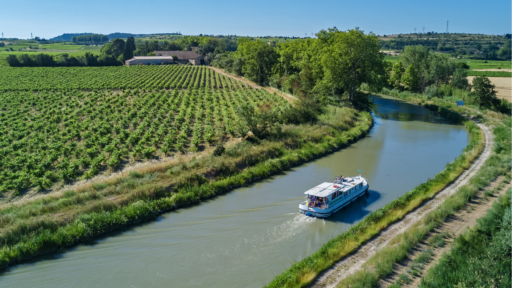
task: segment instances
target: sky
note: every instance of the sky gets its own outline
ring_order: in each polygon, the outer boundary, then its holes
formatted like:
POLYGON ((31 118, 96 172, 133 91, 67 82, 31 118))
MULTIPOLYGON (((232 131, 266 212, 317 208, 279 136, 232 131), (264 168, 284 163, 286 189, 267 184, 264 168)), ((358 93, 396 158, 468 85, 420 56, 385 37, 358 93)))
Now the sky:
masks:
POLYGON ((185 35, 213 34, 218 35, 263 36, 308 36, 321 30, 336 26, 340 31, 359 27, 366 32, 373 32, 378 35, 404 33, 425 31, 445 32, 448 20, 450 33, 476 33, 500 35, 511 32, 511 0, 505 0, 443 0, 424 1, 340 0, 336 1, 324 0, 288 0, 284 1, 274 0, 243 1, 225 0, 218 1, 196 0, 180 1, 158 0, 145 1, 135 0, 100 0, 78 1, 52 0, 17 0, 15 1, 4 1, 0 18, 0 30, 6 38, 30 38, 30 34, 44 38, 50 38, 66 33, 78 33, 87 32, 103 34, 118 32, 141 34, 180 32, 185 35))

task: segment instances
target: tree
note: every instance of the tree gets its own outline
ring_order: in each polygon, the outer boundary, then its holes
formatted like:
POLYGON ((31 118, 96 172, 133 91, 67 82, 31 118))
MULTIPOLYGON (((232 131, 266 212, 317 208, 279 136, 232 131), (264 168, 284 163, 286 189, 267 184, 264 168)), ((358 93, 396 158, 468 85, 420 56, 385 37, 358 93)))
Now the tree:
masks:
POLYGON ((510 60, 511 58, 511 40, 509 39, 505 41, 505 46, 498 50, 498 57, 505 60, 510 60))
POLYGON ((42 67, 51 67, 56 66, 57 63, 55 61, 51 55, 47 55, 47 54, 42 53, 36 55, 35 60, 37 64, 37 66, 42 67))
POLYGON ((451 82, 452 87, 460 89, 466 89, 466 88, 468 85, 467 74, 465 70, 460 68, 458 69, 456 69, 452 77, 451 82))
POLYGON ((402 76, 401 81, 405 87, 407 89, 411 91, 416 91, 418 86, 418 75, 414 66, 410 65, 406 70, 402 76))
POLYGON ((237 112, 240 117, 240 121, 237 125, 240 134, 245 136, 249 131, 253 133, 257 138, 263 138, 271 134, 276 126, 279 122, 278 113, 267 104, 256 109, 251 105, 247 104, 242 104, 244 105, 239 106, 237 112))
POLYGON ((112 43, 108 43, 104 45, 103 46, 100 51, 101 54, 108 55, 113 55, 113 52, 112 43))
POLYGON ((447 59, 449 58, 437 54, 431 53, 426 47, 419 45, 415 46, 406 46, 403 53, 401 54, 400 59, 406 67, 413 66, 416 71, 418 78, 418 91, 425 91, 425 88, 433 84, 439 86, 439 85, 448 83, 455 69, 455 64, 447 59))
POLYGON ((274 49, 265 43, 260 41, 252 41, 246 38, 239 38, 239 48, 237 52, 245 61, 243 68, 244 75, 251 80, 261 85, 267 85, 274 67, 277 63, 278 59, 278 54, 274 49))
POLYGON ((160 50, 160 45, 159 47, 158 41, 154 40, 153 41, 149 41, 148 44, 148 52, 152 52, 160 50))
POLYGON ((493 104, 497 99, 496 95, 496 91, 494 91, 495 86, 493 85, 487 77, 483 76, 478 76, 473 79, 472 86, 474 91, 472 93, 477 100, 479 104, 479 108, 491 108, 493 104))
POLYGON ((136 48, 134 38, 132 37, 128 37, 124 48, 123 55, 124 60, 128 60, 133 58, 134 54, 132 53, 134 52, 136 48))
POLYGON ((11 67, 20 67, 21 65, 20 61, 18 59, 15 55, 9 55, 6 60, 7 60, 8 65, 11 67))
POLYGON ((395 88, 400 88, 400 87, 402 76, 405 71, 401 61, 396 62, 393 66, 389 80, 388 79, 389 84, 395 88))
POLYGON ((37 63, 27 54, 21 54, 18 59, 21 64, 20 66, 27 67, 33 67, 37 66, 37 63))
POLYGON ((98 64, 98 60, 96 56, 90 52, 86 52, 84 56, 83 55, 84 64, 87 66, 97 66, 98 64))
POLYGON ((425 64, 423 68, 423 76, 426 84, 434 84, 438 86, 442 84, 446 84, 450 82, 450 79, 455 69, 455 64, 446 57, 436 54, 430 53, 427 58, 425 64))
POLYGON ((123 54, 125 46, 125 42, 123 39, 117 38, 112 41, 112 45, 111 46, 112 50, 111 50, 115 58, 118 58, 119 56, 119 55, 123 54))
POLYGON ((341 89, 348 93, 348 98, 351 102, 355 96, 357 88, 363 83, 367 83, 370 88, 378 90, 377 86, 381 85, 380 76, 385 74, 384 55, 380 53, 379 38, 373 33, 366 34, 357 28, 348 32, 334 31, 332 36, 331 45, 326 46, 322 59, 322 64, 324 68, 325 74, 324 80, 326 85, 334 89, 341 89))

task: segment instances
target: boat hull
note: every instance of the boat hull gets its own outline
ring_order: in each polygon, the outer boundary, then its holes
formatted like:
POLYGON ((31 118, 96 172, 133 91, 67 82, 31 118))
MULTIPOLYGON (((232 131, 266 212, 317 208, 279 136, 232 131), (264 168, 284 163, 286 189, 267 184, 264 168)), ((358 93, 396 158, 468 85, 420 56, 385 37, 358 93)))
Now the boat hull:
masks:
POLYGON ((368 192, 369 186, 367 181, 365 181, 367 184, 357 191, 349 198, 343 201, 341 201, 335 205, 330 205, 330 207, 325 209, 314 207, 309 207, 302 202, 299 206, 299 212, 307 216, 319 218, 326 218, 331 216, 345 207, 349 205, 357 199, 363 195, 368 192))

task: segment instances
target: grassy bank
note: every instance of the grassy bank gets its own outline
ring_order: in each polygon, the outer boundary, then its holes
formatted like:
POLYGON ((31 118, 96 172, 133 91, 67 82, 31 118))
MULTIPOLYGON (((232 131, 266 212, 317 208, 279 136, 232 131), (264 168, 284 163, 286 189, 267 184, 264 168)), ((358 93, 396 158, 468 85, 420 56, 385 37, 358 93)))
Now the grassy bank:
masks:
POLYGON ((475 228, 456 238, 449 253, 443 255, 438 264, 431 268, 421 282, 420 287, 511 287, 511 248, 510 244, 511 226, 511 189, 506 195, 499 198, 485 216, 479 219, 475 228))
MULTIPOLYGON (((483 188, 497 177, 509 173, 511 168, 511 150, 510 146, 511 132, 511 124, 510 117, 505 117, 500 125, 496 125, 493 130, 495 138, 495 144, 492 155, 484 164, 477 174, 470 179, 469 184, 463 186, 454 194, 449 197, 438 207, 433 211, 424 216, 422 220, 417 223, 409 230, 393 239, 386 248, 378 252, 364 264, 363 269, 344 279, 337 287, 376 287, 379 280, 392 273, 394 264, 406 258, 415 246, 422 241, 437 227, 445 221, 447 217, 454 215, 457 211, 465 207, 468 202, 483 188)), ((433 104, 428 106, 432 108, 433 104)))
POLYGON ((127 177, 118 179, 105 183, 97 183, 78 191, 68 191, 61 195, 12 206, 0 211, 0 240, 4 245, 0 252, 0 263, 2 267, 42 254, 92 239, 107 232, 153 219, 163 212, 198 203, 199 201, 220 195, 236 188, 280 172, 346 146, 367 134, 374 122, 368 112, 358 112, 352 109, 331 107, 320 119, 318 123, 307 125, 286 125, 275 135, 266 140, 258 140, 253 143, 244 141, 226 150, 225 154, 219 157, 210 156, 170 166, 156 168, 144 174, 132 173, 127 177))
MULTIPOLYGON (((460 114, 443 108, 438 110, 442 115, 454 120, 463 121, 470 135, 471 140, 460 156, 446 166, 444 170, 439 173, 433 178, 422 184, 369 215, 363 220, 339 236, 329 241, 316 252, 310 256, 294 264, 288 269, 264 287, 307 287, 322 272, 344 257, 355 251, 359 246, 377 234, 383 229, 401 218, 427 200, 432 198, 438 192, 456 179, 463 171, 467 169, 483 150, 485 145, 482 132, 477 125, 470 121, 464 121, 460 114)), ((433 110, 438 107, 429 106, 433 110)))

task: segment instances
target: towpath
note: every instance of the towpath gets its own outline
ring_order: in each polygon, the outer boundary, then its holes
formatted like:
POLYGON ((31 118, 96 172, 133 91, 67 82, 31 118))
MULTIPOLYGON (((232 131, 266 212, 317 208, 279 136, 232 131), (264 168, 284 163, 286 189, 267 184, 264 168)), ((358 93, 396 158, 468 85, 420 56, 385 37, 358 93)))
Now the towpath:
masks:
POLYGON ((435 195, 436 196, 405 216, 403 219, 389 226, 370 241, 361 246, 357 251, 339 261, 331 268, 319 275, 311 287, 318 288, 335 288, 339 282, 361 269, 363 264, 379 251, 386 247, 393 238, 409 229, 425 215, 436 208, 445 201, 447 197, 455 193, 461 187, 467 184, 472 176, 474 176, 484 163, 491 155, 493 144, 493 134, 489 127, 479 123, 478 125, 485 135, 485 147, 483 151, 470 167, 465 171, 451 184, 435 195))

